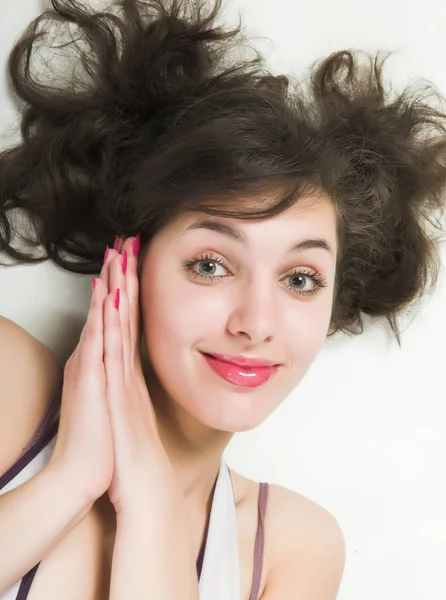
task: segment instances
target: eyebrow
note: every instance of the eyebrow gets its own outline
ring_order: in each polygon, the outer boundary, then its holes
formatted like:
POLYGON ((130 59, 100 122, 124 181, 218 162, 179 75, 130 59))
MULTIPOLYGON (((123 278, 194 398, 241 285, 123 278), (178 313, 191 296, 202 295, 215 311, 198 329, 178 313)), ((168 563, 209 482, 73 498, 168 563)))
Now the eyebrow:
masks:
MULTIPOLYGON (((184 232, 185 233, 190 230, 199 229, 208 229, 220 233, 241 244, 246 244, 246 239, 244 235, 241 231, 230 225, 209 219, 205 219, 194 223, 187 228, 184 232)), ((335 255, 331 246, 325 239, 307 239, 297 243, 290 248, 288 252, 298 252, 308 249, 321 248, 333 255, 335 255)))

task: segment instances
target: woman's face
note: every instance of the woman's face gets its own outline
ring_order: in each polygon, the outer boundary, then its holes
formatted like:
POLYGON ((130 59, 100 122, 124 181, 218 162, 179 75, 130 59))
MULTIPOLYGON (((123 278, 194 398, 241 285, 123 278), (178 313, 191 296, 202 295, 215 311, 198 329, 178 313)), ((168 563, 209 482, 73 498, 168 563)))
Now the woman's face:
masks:
MULTIPOLYGON (((168 225, 153 238, 143 258, 140 279, 140 297, 143 332, 150 363, 162 392, 162 402, 172 402, 179 405, 198 421, 212 428, 228 432, 245 431, 256 427, 274 410, 301 380, 324 343, 330 321, 333 298, 337 247, 335 208, 329 200, 310 201, 301 201, 284 213, 266 220, 246 220, 217 217, 195 212, 184 214, 168 225), (203 353, 261 358, 280 364, 273 376, 260 386, 248 387, 228 382, 209 365, 203 353), (210 228, 210 222, 227 226, 240 233, 237 241, 233 235, 210 228), (290 250, 303 241, 307 245, 297 250, 290 250), (317 240, 323 243, 313 244, 307 240, 317 240), (198 225, 207 220, 208 226, 198 225)), ((247 371, 237 377, 249 379, 247 371)), ((260 381, 262 372, 251 378, 260 381)))

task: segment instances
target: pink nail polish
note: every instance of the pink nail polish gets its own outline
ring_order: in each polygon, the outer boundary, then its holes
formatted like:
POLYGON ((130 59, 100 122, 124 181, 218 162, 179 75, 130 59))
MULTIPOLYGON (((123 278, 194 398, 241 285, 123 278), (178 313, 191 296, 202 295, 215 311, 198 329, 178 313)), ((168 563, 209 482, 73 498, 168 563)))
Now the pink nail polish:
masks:
POLYGON ((127 251, 124 251, 124 253, 121 259, 121 266, 122 272, 125 276, 127 268, 127 251))
POLYGON ((107 245, 105 252, 103 262, 105 263, 107 259, 109 252, 109 248, 107 245))
POLYGON ((118 287, 114 295, 114 305, 116 309, 119 309, 120 295, 120 290, 118 287))
POLYGON ((114 240, 113 249, 117 251, 119 246, 120 241, 118 236, 117 234, 114 240))
POLYGON ((133 241, 132 248, 132 249, 134 256, 137 256, 140 248, 140 234, 139 232, 133 241))

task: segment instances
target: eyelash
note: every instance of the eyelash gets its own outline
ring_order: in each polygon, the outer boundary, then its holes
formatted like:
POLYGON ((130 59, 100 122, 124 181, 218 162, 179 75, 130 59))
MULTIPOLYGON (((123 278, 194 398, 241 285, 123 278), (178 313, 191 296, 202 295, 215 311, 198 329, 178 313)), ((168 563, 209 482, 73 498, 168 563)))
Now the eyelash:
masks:
MULTIPOLYGON (((218 264, 228 270, 227 264, 223 259, 206 253, 206 254, 196 256, 189 260, 183 261, 182 266, 188 269, 195 278, 202 280, 212 280, 226 278, 222 275, 204 275, 192 269, 197 263, 204 262, 212 262, 218 264)), ((286 276, 286 278, 298 275, 304 275, 312 280, 316 286, 314 289, 305 291, 294 289, 288 286, 293 294, 303 296, 313 296, 320 292, 323 288, 327 286, 327 282, 315 271, 308 271, 304 269, 297 269, 286 276)))

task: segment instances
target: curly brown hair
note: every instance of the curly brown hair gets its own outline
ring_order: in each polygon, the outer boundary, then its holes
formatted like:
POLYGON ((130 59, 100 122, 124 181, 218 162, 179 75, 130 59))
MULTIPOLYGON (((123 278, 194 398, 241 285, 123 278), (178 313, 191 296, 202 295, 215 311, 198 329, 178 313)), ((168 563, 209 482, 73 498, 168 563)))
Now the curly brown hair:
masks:
POLYGON ((360 64, 358 53, 341 50, 312 65, 307 88, 297 79, 268 72, 259 51, 252 60, 230 60, 229 53, 246 42, 240 22, 231 30, 215 25, 223 2, 216 0, 207 11, 198 1, 119 0, 102 11, 88 10, 76 0, 52 0, 52 7, 34 20, 12 48, 7 65, 14 91, 23 102, 20 143, 0 153, 0 249, 16 262, 32 263, 50 259, 63 268, 76 273, 97 273, 101 268, 105 246, 111 244, 116 232, 125 238, 140 232, 143 248, 164 225, 184 210, 195 210, 226 217, 263 219, 278 214, 303 198, 320 193, 332 199, 338 216, 339 250, 335 296, 329 335, 337 331, 360 333, 363 328, 361 313, 386 317, 399 342, 397 315, 436 283, 439 267, 436 240, 428 228, 441 229, 446 179, 446 113, 426 101, 422 91, 429 90, 442 103, 445 99, 430 85, 413 85, 391 99, 386 96, 382 79, 385 57, 366 55, 369 64, 360 64), (69 42, 51 48, 73 48, 78 52, 71 77, 60 77, 59 85, 44 85, 32 77, 30 65, 37 41, 49 33, 42 26, 46 22, 71 30, 69 42), (44 254, 38 257, 12 246, 16 234, 31 247, 43 246, 44 254), (26 216, 30 230, 13 218, 16 207, 26 216))

